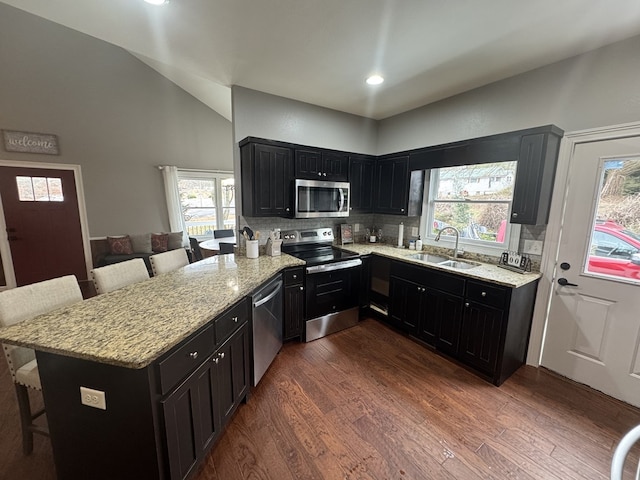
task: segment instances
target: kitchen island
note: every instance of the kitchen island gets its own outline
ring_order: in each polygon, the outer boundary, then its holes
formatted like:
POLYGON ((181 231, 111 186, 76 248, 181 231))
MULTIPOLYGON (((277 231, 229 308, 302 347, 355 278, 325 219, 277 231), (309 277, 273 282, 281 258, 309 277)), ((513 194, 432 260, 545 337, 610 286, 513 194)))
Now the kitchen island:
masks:
POLYGON ((177 270, 55 311, 0 331, 0 341, 36 349, 58 478, 63 479, 147 479, 183 478, 189 475, 212 446, 240 401, 244 400, 249 393, 250 363, 249 294, 285 268, 305 263, 287 255, 254 259, 231 255, 208 258, 177 270), (81 395, 80 387, 91 389, 88 396, 81 395))

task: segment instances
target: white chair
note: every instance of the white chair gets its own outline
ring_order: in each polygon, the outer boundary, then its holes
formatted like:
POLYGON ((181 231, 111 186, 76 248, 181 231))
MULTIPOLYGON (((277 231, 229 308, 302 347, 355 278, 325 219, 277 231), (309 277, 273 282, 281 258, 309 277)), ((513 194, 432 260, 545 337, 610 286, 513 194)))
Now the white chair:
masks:
MULTIPOLYGON (((72 275, 62 277, 31 284, 0 292, 0 326, 6 327, 68 305, 82 301, 83 299, 76 277, 72 275)), ((44 409, 32 414, 28 388, 40 391, 41 386, 37 363, 34 350, 28 348, 3 344, 3 348, 16 391, 23 437, 23 451, 26 456, 33 451, 33 432, 49 436, 48 426, 36 425, 33 421, 44 413, 44 409)))
MULTIPOLYGON (((640 425, 630 430, 622 439, 616 448, 612 459, 611 470, 611 480, 622 480, 623 476, 624 466, 625 461, 629 452, 637 441, 640 440, 640 425)), ((637 467, 636 473, 634 478, 637 480, 640 479, 640 462, 637 467)))
POLYGON ((150 260, 154 276, 164 273, 172 271, 189 264, 188 257, 185 248, 180 248, 178 249, 172 250, 154 255, 150 256, 150 260))
POLYGON ((141 258, 134 259, 105 266, 93 269, 91 272, 97 294, 103 294, 126 286, 135 283, 149 279, 149 274, 146 265, 141 258))

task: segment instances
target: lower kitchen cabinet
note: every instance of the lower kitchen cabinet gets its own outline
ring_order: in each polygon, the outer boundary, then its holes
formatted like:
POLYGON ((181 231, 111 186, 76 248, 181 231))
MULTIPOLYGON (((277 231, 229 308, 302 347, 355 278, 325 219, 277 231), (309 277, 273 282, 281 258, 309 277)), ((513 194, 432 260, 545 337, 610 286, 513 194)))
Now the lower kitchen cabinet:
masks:
POLYGON ((524 363, 527 349, 536 291, 537 280, 518 288, 512 288, 469 278, 465 276, 413 265, 399 261, 393 261, 391 270, 388 323, 468 366, 495 385, 499 385, 524 363))
POLYGON ((291 268, 284 271, 284 326, 283 339, 284 341, 301 338, 303 328, 304 318, 305 290, 304 292, 304 272, 303 268, 291 268))
POLYGON ((161 402, 164 416, 170 479, 182 479, 187 477, 207 453, 214 442, 249 389, 249 337, 248 324, 245 319, 244 323, 210 356, 203 361, 201 366, 161 402))

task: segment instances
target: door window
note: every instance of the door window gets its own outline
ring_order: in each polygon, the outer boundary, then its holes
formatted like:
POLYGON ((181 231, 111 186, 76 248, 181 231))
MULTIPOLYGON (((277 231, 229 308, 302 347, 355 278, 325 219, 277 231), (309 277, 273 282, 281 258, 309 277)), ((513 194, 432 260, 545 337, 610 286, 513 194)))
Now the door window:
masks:
POLYGON ((636 158, 626 159, 604 159, 600 165, 600 183, 599 194, 596 200, 594 220, 585 272, 592 275, 640 283, 640 194, 640 159, 636 158))
POLYGON ((64 201, 64 197, 62 187, 62 182, 60 178, 21 176, 16 176, 16 180, 18 192, 19 201, 31 201, 60 202, 64 201))

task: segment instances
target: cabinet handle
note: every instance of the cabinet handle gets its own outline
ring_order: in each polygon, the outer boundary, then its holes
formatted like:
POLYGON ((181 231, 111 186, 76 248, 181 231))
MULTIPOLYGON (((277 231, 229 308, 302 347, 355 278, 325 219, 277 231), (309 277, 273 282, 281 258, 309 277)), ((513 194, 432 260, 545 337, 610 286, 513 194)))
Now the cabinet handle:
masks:
POLYGON ((220 352, 222 353, 219 353, 219 356, 222 360, 225 356, 225 353, 224 352, 220 352))
POLYGON ((301 286, 299 287, 302 292, 304 289, 304 288, 305 287, 301 286))
POLYGON ((198 352, 196 351, 189 353, 190 358, 194 360, 198 358, 198 352))
POLYGON ((482 293, 481 291, 481 296, 483 297, 487 297, 485 296, 487 295, 485 291, 483 291, 482 293))
POLYGON ((287 206, 286 211, 289 212, 290 210, 289 206, 288 208, 287 206))
POLYGON ((404 212, 406 210, 403 208, 401 208, 401 212, 404 212))
POLYGON ((512 212, 512 217, 515 218, 519 215, 515 212, 513 214, 512 212))
POLYGON ((214 363, 218 364, 219 362, 219 358, 215 357, 213 360, 214 363))
POLYGON ((469 307, 469 303, 467 302, 465 302, 465 307, 469 307))
POLYGON ((297 274, 293 274, 295 275, 292 275, 293 279, 297 279, 297 274))
POLYGON ((324 171, 323 176, 325 176, 326 178, 327 174, 326 171, 325 173, 324 171))
POLYGON ((232 317, 233 322, 236 323, 238 322, 238 316, 234 316, 236 317, 232 317))
POLYGON ((318 172, 318 176, 322 176, 322 172, 318 172))

